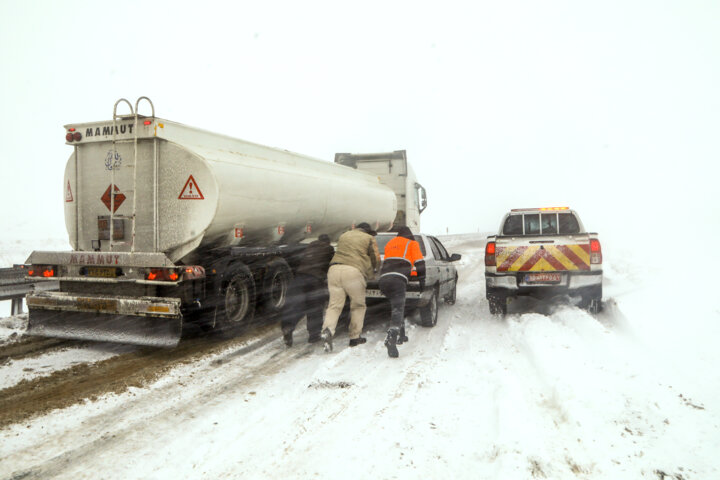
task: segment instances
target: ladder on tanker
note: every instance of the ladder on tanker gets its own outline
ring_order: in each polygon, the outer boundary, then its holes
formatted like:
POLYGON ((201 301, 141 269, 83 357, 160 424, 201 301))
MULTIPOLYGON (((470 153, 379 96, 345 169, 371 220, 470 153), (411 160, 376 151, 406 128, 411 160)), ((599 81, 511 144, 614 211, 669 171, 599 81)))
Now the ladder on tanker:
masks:
MULTIPOLYGON (((111 173, 109 231, 110 252, 120 246, 130 246, 130 253, 135 252, 136 238, 137 208, 137 178, 139 115, 138 109, 141 100, 145 100, 150 104, 152 119, 156 117, 153 103, 148 97, 142 96, 137 99, 134 110, 132 105, 128 100, 121 98, 115 103, 113 111, 112 144, 112 157, 109 167, 111 173), (132 194, 132 209, 130 215, 117 215, 115 205, 116 190, 115 179, 115 171, 120 166, 115 163, 118 157, 117 143, 128 143, 127 139, 117 140, 117 120, 132 118, 134 122, 133 136, 132 140, 133 146, 133 160, 131 164, 123 164, 122 167, 132 168, 132 190, 124 190, 132 194), (131 228, 130 240, 116 241, 114 234, 115 220, 130 220, 131 228), (123 101, 130 109, 130 115, 117 115, 117 107, 123 101)), ((158 165, 157 138, 153 136, 153 251, 157 252, 159 247, 158 214, 158 165)))

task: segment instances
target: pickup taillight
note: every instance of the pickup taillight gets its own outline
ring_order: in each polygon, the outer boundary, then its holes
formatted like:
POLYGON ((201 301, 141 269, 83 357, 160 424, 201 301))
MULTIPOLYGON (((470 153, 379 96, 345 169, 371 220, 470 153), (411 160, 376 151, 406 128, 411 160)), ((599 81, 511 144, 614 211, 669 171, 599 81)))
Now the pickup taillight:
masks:
POLYGON ((602 256, 601 245, 598 239, 590 239, 590 258, 591 264, 602 264, 602 256))
POLYGON ((485 250, 485 266, 495 266, 496 264, 495 252, 496 252, 496 242, 487 242, 485 250))

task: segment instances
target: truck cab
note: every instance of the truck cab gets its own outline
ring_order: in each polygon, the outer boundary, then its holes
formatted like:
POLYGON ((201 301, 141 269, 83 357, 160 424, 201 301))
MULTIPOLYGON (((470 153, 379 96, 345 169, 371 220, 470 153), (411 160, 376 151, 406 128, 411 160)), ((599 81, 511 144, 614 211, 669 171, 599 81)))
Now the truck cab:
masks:
POLYGON ((513 209, 504 216, 497 234, 488 237, 485 250, 486 297, 492 314, 503 315, 507 314, 507 305, 514 297, 526 295, 541 299, 561 295, 580 296, 580 306, 594 313, 600 310, 602 294, 602 252, 597 233, 587 232, 577 213, 567 207, 513 209))

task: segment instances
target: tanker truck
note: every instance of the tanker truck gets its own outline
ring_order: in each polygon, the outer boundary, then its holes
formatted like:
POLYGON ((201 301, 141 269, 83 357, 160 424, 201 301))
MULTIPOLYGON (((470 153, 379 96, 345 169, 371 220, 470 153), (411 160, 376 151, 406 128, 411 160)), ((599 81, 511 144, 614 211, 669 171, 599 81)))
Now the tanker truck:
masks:
POLYGON ((72 251, 33 251, 27 260, 28 274, 35 280, 59 281, 59 291, 31 293, 26 300, 29 313, 28 332, 33 335, 174 347, 180 340, 184 323, 193 322, 229 338, 244 330, 256 314, 274 316, 284 307, 288 286, 299 255, 308 242, 326 233, 333 241, 356 224, 366 222, 383 232, 407 225, 419 231, 419 217, 427 202, 425 190, 417 181, 403 151, 367 156, 338 155, 333 163, 187 126, 156 117, 154 106, 147 97, 140 97, 134 105, 122 98, 115 103, 112 120, 65 125, 65 143, 74 149, 66 165, 63 183, 65 222, 72 251), (151 115, 139 115, 140 102, 148 103, 151 115), (131 113, 118 114, 119 105, 131 113))

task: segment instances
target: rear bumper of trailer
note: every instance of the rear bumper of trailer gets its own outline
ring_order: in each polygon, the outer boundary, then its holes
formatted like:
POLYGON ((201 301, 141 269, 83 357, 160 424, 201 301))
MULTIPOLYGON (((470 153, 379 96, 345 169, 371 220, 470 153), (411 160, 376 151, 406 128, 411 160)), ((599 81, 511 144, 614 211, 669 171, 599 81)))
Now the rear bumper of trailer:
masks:
POLYGON ((26 300, 29 313, 28 333, 32 335, 98 341, 108 341, 152 346, 173 347, 179 342, 182 332, 181 300, 177 298, 157 297, 130 297, 89 294, 78 295, 65 292, 38 292, 28 295, 26 300))

